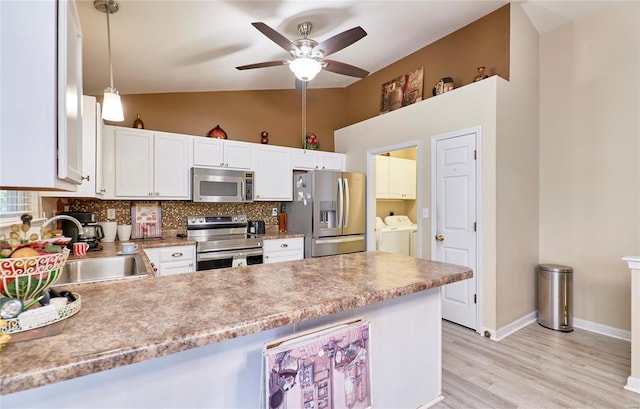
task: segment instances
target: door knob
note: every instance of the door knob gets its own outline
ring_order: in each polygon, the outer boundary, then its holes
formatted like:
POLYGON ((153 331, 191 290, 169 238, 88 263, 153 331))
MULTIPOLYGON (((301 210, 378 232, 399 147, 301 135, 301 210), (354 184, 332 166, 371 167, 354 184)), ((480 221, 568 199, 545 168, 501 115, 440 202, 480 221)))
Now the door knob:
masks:
POLYGON ((435 237, 436 240, 439 241, 444 241, 444 236, 440 234, 437 234, 435 237))

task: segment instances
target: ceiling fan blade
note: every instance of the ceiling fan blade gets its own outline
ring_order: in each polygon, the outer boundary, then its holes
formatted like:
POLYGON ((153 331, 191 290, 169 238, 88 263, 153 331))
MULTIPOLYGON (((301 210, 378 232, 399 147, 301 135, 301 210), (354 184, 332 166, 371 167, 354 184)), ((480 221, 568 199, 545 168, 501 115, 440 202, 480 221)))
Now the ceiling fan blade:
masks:
POLYGON ((287 52, 292 52, 298 50, 296 45, 281 34, 264 23, 260 22, 255 22, 251 24, 267 37, 273 41, 287 52))
POLYGON ((332 72, 353 77, 364 78, 368 76, 369 72, 363 69, 344 63, 332 60, 323 60, 321 61, 327 65, 322 69, 332 72))
POLYGON ((313 51, 322 50, 325 57, 340 50, 354 43, 367 35, 366 31, 359 26, 343 32, 323 41, 314 47, 313 51))
POLYGON ((276 66, 286 65, 288 62, 287 60, 279 60, 275 61, 271 61, 252 64, 245 65, 236 67, 236 69, 241 70, 269 67, 276 66))

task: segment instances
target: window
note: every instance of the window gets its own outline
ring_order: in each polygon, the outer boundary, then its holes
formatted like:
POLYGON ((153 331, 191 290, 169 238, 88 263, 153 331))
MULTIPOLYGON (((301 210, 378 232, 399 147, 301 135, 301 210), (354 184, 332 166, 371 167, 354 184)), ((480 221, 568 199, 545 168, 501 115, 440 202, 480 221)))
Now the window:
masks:
POLYGON ((14 191, 0 190, 0 224, 8 221, 18 220, 21 215, 25 213, 29 213, 36 217, 37 213, 37 195, 35 192, 25 191, 14 191))

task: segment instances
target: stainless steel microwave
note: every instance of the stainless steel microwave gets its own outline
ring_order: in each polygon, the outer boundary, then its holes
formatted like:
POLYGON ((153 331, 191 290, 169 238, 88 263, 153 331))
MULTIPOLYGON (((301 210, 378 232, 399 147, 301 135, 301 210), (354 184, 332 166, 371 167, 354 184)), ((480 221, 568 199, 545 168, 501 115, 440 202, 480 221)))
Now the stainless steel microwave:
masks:
POLYGON ((228 202, 232 203, 253 202, 253 172, 247 171, 220 169, 192 168, 192 202, 228 202))

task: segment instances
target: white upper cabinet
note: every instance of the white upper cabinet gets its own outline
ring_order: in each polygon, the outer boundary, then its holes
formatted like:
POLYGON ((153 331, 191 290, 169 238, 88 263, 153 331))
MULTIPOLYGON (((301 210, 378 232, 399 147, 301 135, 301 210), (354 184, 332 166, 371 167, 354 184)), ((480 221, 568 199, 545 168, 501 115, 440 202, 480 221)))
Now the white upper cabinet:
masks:
POLYGON ((193 146, 193 157, 194 166, 250 170, 252 169, 252 148, 255 144, 212 138, 194 137, 193 146))
POLYGON ((291 201, 293 196, 292 189, 292 156, 291 149, 282 147, 255 144, 254 160, 254 200, 259 201, 291 201))
POLYGON ((155 192, 153 186, 154 159, 153 132, 149 131, 145 131, 118 129, 115 132, 115 196, 120 197, 155 196, 155 192))
POLYGON ((192 136, 107 126, 104 134, 103 153, 103 174, 105 191, 105 198, 124 199, 166 199, 185 200, 190 199, 190 169, 192 165, 192 136))
POLYGON ((376 155, 376 194, 376 198, 384 199, 389 198, 389 157, 387 156, 376 155))
POLYGON ((82 115, 82 34, 79 19, 76 8, 75 1, 59 1, 58 26, 58 144, 58 177, 68 182, 80 185, 83 179, 82 115))
POLYGON ((345 154, 311 150, 295 149, 293 155, 293 165, 294 169, 309 169, 332 170, 345 171, 345 154))
POLYGON ((376 155, 376 198, 381 199, 391 199, 416 200, 416 161, 408 159, 376 155))
POLYGON ((178 135, 156 132, 154 135, 154 187, 153 191, 156 196, 160 196, 164 198, 190 199, 190 170, 192 161, 191 146, 191 137, 183 135, 178 135))
POLYGON ((82 128, 81 121, 82 73, 82 36, 75 1, 0 1, 0 36, 2 43, 0 54, 2 65, 0 73, 0 131, 2 148, 0 152, 0 188, 54 189, 75 191, 82 182, 82 128))
POLYGON ((77 191, 45 191, 41 192, 41 196, 67 197, 102 198, 104 190, 102 184, 102 132, 103 124, 101 116, 100 104, 96 102, 96 98, 92 96, 83 96, 82 103, 82 183, 77 189, 77 191))

